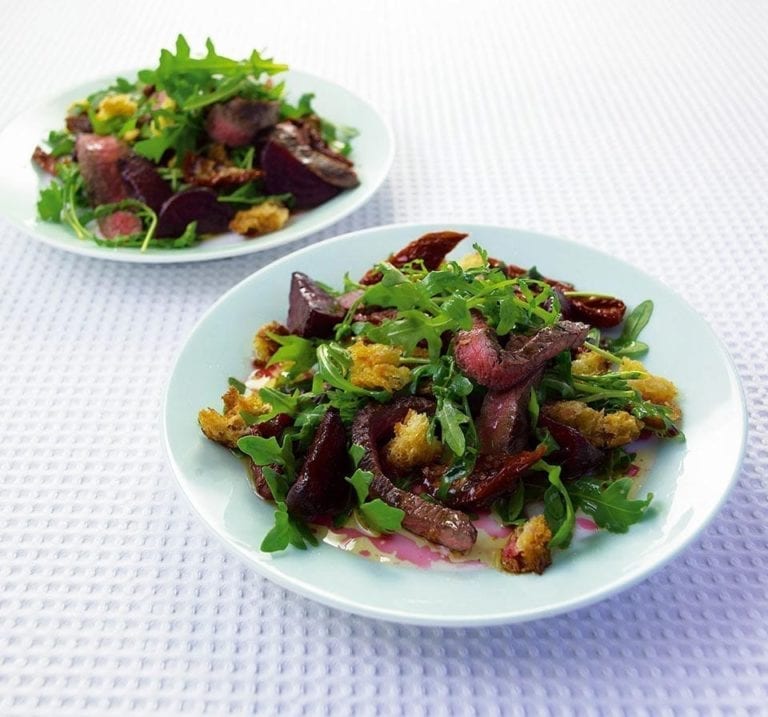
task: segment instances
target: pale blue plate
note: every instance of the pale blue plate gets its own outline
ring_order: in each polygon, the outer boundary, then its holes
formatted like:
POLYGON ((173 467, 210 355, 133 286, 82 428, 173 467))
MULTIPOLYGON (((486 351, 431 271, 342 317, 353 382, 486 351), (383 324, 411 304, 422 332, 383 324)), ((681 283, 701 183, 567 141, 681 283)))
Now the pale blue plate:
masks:
POLYGON ((427 625, 465 626, 513 622, 551 615, 592 603, 638 582, 686 547, 717 511, 735 477, 743 454, 746 421, 744 401, 733 363, 707 324, 669 288, 618 259, 566 240, 504 228, 455 224, 387 226, 348 234, 307 247, 264 268, 230 290, 200 319, 179 356, 168 387, 165 408, 165 434, 168 453, 181 490, 208 529, 231 551, 268 578, 289 589, 337 608, 376 618, 427 625), (422 569, 376 563, 327 545, 304 552, 291 549, 275 556, 261 553, 258 546, 272 524, 273 508, 252 494, 242 464, 226 450, 204 438, 195 420, 200 407, 218 406, 229 376, 243 377, 248 374, 252 334, 271 319, 285 321, 290 273, 300 270, 328 284, 339 286, 346 271, 356 278, 371 265, 425 232, 449 228, 471 233, 453 255, 469 253, 473 241, 481 243, 494 256, 524 266, 536 265, 543 274, 574 282, 579 288, 621 296, 630 307, 650 297, 657 308, 642 338, 652 346, 645 362, 650 370, 673 379, 680 389, 687 442, 663 444, 642 488, 655 493, 654 509, 625 535, 600 532, 555 555, 554 564, 542 575, 515 576, 488 569, 422 569))

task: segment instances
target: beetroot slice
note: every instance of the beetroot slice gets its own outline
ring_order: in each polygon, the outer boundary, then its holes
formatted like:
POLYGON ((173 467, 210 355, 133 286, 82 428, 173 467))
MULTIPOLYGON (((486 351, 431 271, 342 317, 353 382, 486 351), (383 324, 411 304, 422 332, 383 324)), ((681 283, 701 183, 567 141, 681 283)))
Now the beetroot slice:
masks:
POLYGON ((158 215, 158 225, 155 233, 158 238, 169 238, 181 236, 189 223, 196 221, 198 234, 213 234, 226 232, 233 215, 233 210, 216 199, 216 194, 209 189, 201 188, 192 188, 173 195, 163 203, 158 215))
POLYGON ((548 462, 562 465, 562 478, 571 479, 594 473, 604 464, 607 454, 589 442, 579 431, 572 427, 556 421, 541 414, 538 421, 540 426, 548 430, 558 444, 559 448, 547 457, 548 462))
POLYGON ((321 419, 297 479, 288 492, 286 499, 287 510, 293 515, 307 519, 340 512, 348 504, 351 493, 351 485, 343 479, 347 472, 348 458, 346 444, 347 440, 346 432, 339 413, 335 408, 329 408, 321 419))
POLYGON ((305 274, 298 272, 293 272, 291 282, 288 317, 286 324, 290 332, 306 338, 310 337, 327 338, 332 337, 334 326, 344 318, 345 312, 335 299, 305 274))
POLYGON ((287 148, 275 140, 269 140, 265 146, 261 156, 261 165, 265 175, 264 185, 267 193, 274 194, 290 193, 294 196, 295 208, 300 209, 310 208, 320 205, 338 194, 340 189, 326 182, 315 174, 304 164, 287 148))
POLYGON ((124 184, 130 196, 146 204, 156 212, 160 211, 162 206, 172 195, 171 187, 160 175, 153 164, 143 157, 132 154, 118 160, 118 167, 124 184))

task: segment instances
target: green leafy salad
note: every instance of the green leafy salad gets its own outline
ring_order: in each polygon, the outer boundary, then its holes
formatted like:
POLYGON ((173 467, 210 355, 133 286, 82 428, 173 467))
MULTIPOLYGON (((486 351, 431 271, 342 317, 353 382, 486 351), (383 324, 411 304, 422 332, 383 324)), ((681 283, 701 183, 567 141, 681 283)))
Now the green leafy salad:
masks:
POLYGON ((194 56, 185 38, 179 34, 174 50, 162 49, 156 68, 140 70, 135 80, 122 78, 74 103, 67 112, 64 128, 51 130, 43 147, 35 147, 32 159, 52 180, 41 189, 37 207, 40 220, 67 225, 76 237, 107 246, 179 249, 195 245, 202 237, 233 231, 250 238, 282 229, 294 211, 312 208, 359 184, 350 155, 356 131, 318 116, 312 105, 314 94, 304 94, 293 104, 286 95, 285 81, 274 78, 289 68, 253 50, 248 58, 236 60, 221 56, 208 39, 204 56, 194 56))
POLYGON ((332 288, 296 271, 291 278, 287 319, 262 325, 253 339, 253 372, 243 380, 231 377, 222 412, 207 407, 198 414, 203 434, 244 458, 255 493, 276 506, 275 523, 260 547, 268 552, 317 544, 318 536, 342 528, 371 538, 398 532, 455 560, 478 559, 512 573, 541 572, 551 563, 553 550, 569 547, 580 514, 587 529, 624 533, 647 513, 653 495, 637 496, 638 448, 663 440, 682 440, 676 387, 667 379, 651 374, 639 359, 650 349, 638 338, 652 316, 650 299, 629 310, 619 298, 578 290, 573 285, 492 257, 479 245, 459 262, 444 259, 466 235, 446 230, 421 236, 356 280, 347 276, 342 287, 332 288))

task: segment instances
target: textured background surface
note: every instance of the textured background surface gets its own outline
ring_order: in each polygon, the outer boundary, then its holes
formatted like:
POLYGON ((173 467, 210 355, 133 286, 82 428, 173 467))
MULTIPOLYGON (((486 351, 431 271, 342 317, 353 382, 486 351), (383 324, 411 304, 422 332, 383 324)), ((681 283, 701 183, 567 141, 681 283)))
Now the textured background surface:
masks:
POLYGON ((209 33, 223 52, 240 55, 257 45, 298 67, 333 79, 372 101, 394 125, 398 152, 390 178, 369 204, 334 227, 294 246, 364 226, 399 221, 485 221, 568 236, 634 263, 674 287, 707 318, 727 343, 743 378, 750 412, 750 439, 739 481, 722 511, 696 544, 657 574, 626 593, 569 615, 520 626, 473 630, 422 629, 384 624, 342 614, 284 592, 248 570, 208 539, 174 489, 159 437, 161 395, 175 355, 197 318, 227 288, 288 249, 202 265, 163 267, 121 265, 67 255, 0 226, 0 715, 204 714, 655 714, 768 714, 768 367, 766 356, 768 193, 766 2, 475 2, 264 4, 191 10, 180 3, 15 3, 4 7, 0 51, 0 126, 38 100, 91 77, 147 63, 182 30, 197 48, 209 33))

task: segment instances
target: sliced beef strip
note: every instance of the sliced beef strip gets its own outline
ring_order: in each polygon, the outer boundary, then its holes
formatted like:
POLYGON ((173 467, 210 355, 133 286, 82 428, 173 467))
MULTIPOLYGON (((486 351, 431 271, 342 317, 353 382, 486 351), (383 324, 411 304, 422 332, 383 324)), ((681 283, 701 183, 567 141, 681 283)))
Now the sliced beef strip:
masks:
POLYGON ((474 314, 472 329, 459 331, 455 336, 453 349, 456 362, 464 374, 481 385, 497 391, 507 389, 522 381, 540 369, 546 362, 565 350, 576 348, 583 343, 589 330, 587 325, 575 322, 561 321, 554 325, 540 330, 534 334, 522 345, 516 343, 514 349, 502 349, 496 336, 481 316, 474 314))
POLYGON ((259 131, 278 123, 280 111, 278 102, 269 102, 237 97, 226 102, 213 105, 206 116, 205 128, 210 138, 214 141, 233 148, 246 146, 252 143, 259 131))
POLYGON ((402 420, 410 409, 421 412, 434 412, 434 402, 428 399, 412 397, 398 399, 387 405, 370 404, 361 410, 354 419, 352 427, 352 441, 366 449, 359 467, 374 473, 370 489, 371 495, 379 498, 386 503, 405 511, 402 527, 430 541, 458 551, 468 551, 473 545, 477 536, 477 531, 466 514, 434 503, 427 502, 418 496, 397 488, 385 474, 380 453, 380 446, 392 434, 394 425, 402 420))
MULTIPOLYGON (((89 201, 94 206, 122 201, 130 196, 127 188, 122 178, 119 165, 120 161, 128 156, 129 152, 128 146, 114 137, 83 133, 77 137, 75 148, 76 156, 89 201)), ((143 229, 140 218, 128 211, 119 211, 99 220, 100 229, 106 238, 138 233, 143 229)))

